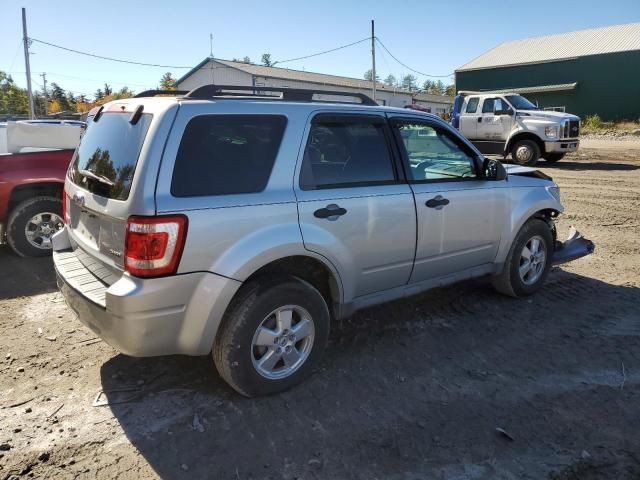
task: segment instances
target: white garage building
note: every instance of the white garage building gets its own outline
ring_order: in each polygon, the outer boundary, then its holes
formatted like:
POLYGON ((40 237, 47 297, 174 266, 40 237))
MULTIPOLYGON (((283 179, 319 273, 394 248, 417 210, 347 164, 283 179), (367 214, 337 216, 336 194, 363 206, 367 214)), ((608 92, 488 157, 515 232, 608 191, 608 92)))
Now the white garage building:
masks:
MULTIPOLYGON (((258 91, 260 86, 316 89, 317 90, 334 90, 372 95, 372 82, 353 78, 280 68, 212 58, 207 58, 175 82, 179 90, 189 90, 208 84, 247 86, 255 86, 258 91)), ((397 107, 404 107, 411 104, 415 101, 423 106, 430 107, 432 112, 436 113, 446 105, 447 111, 452 102, 450 97, 440 97, 431 95, 414 100, 414 94, 405 90, 391 87, 377 83, 376 88, 376 99, 379 104, 397 107)))

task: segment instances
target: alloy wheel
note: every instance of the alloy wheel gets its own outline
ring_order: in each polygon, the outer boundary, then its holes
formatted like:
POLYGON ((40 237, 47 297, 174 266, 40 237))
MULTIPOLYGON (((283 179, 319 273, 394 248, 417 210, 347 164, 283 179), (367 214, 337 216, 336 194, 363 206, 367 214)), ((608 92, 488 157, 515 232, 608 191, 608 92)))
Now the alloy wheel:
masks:
POLYGON ((544 240, 541 236, 537 235, 529 239, 522 250, 518 267, 520 279, 527 285, 533 285, 540 279, 545 269, 547 256, 546 247, 544 240))
POLYGON ((315 333, 315 326, 312 318, 308 311, 298 305, 287 305, 278 308, 265 317, 254 334, 251 346, 251 357, 254 368, 263 377, 271 380, 285 378, 291 375, 303 365, 310 355, 313 345, 315 333))
POLYGON ((51 237, 58 231, 65 227, 62 218, 57 214, 49 212, 41 212, 31 217, 27 222, 25 226, 25 236, 28 242, 33 246, 40 249, 47 250, 52 249, 51 237))

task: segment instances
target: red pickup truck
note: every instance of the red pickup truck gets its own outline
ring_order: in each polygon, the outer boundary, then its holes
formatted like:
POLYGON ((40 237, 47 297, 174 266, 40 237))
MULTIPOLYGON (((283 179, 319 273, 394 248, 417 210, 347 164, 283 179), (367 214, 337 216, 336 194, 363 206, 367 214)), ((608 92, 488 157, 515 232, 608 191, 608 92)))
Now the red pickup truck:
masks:
POLYGON ((65 175, 74 151, 70 149, 0 155, 0 243, 7 242, 16 254, 23 256, 42 256, 51 254, 51 236, 63 226, 62 202, 61 201, 65 175))

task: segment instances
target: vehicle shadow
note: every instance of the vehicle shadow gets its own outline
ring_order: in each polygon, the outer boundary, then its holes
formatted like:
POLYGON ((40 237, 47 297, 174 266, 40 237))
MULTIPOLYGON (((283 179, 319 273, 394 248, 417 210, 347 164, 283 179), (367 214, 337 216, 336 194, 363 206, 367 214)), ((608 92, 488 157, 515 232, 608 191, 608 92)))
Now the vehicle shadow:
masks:
POLYGON ((118 355, 101 365, 101 383, 110 408, 133 445, 161 478, 464 478, 472 470, 475 478, 545 478, 550 470, 579 459, 582 448, 594 455, 620 451, 622 444, 640 445, 640 429, 633 429, 629 418, 640 418, 640 375, 627 371, 623 390, 619 370, 621 362, 629 366, 640 361, 640 288, 614 285, 555 269, 543 291, 528 299, 512 299, 495 294, 485 281, 472 281, 363 311, 335 324, 322 364, 308 381, 286 393, 262 398, 247 399, 232 391, 218 376, 209 357, 166 357, 139 359, 118 355), (495 432, 499 426, 507 435, 495 432))
POLYGON ((54 269, 51 257, 29 258, 21 258, 11 252, 8 246, 0 246, 0 300, 51 292, 57 289, 54 269))
POLYGON ((640 169, 640 165, 635 165, 627 163, 602 162, 592 161, 579 162, 562 160, 554 163, 542 162, 538 166, 543 168, 547 168, 561 170, 586 171, 631 171, 640 169))

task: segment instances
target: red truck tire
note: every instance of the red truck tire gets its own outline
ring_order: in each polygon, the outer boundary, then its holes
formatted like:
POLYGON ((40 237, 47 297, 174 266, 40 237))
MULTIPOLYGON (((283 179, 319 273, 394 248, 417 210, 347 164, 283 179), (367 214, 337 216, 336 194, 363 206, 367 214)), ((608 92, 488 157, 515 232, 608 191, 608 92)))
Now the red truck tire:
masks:
POLYGON ((10 213, 7 224, 7 241, 14 252, 21 257, 33 257, 50 255, 52 251, 51 242, 51 236, 63 227, 61 199, 48 196, 39 196, 25 200, 17 205, 10 213))

